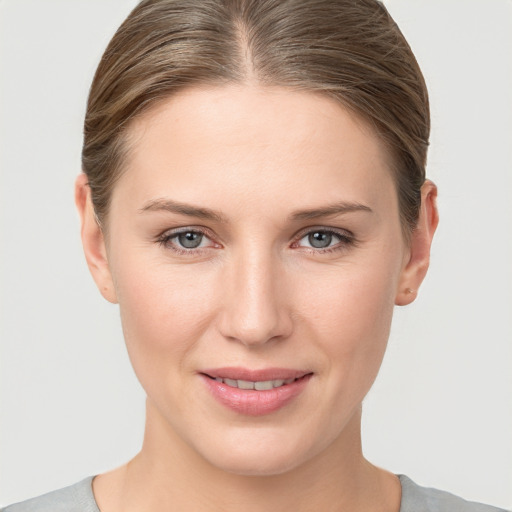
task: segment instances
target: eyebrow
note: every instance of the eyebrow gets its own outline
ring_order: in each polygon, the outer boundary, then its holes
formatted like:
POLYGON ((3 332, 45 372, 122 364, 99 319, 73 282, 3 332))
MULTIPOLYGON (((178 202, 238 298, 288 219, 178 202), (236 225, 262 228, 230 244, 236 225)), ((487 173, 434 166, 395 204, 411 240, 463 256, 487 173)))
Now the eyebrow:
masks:
POLYGON ((295 212, 289 217, 293 220, 309 220, 321 217, 331 216, 360 211, 372 213, 374 212, 369 206, 359 203, 354 203, 342 201, 337 203, 318 208, 307 209, 295 212))
MULTIPOLYGON (((228 222, 226 217, 221 213, 211 209, 197 206, 168 199, 159 198, 148 202, 138 211, 142 212, 155 212, 164 211, 197 218, 225 223, 228 222)), ((342 201, 337 203, 320 207, 296 211, 289 216, 292 221, 307 220, 323 217, 343 214, 360 211, 372 213, 372 209, 366 205, 358 203, 354 203, 342 201)))
POLYGON ((148 202, 138 211, 142 212, 152 212, 165 211, 182 215, 208 220, 227 223, 227 219, 220 213, 208 208, 200 207, 168 199, 156 199, 148 202))

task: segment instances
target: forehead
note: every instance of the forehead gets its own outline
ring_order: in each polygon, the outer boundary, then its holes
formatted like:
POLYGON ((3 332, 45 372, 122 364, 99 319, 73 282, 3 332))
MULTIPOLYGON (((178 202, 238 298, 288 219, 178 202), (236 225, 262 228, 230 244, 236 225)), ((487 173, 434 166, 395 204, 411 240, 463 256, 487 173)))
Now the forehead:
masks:
POLYGON ((379 139, 365 122, 335 101, 321 94, 278 88, 230 85, 210 88, 191 88, 162 101, 133 124, 129 134, 129 153, 125 172, 114 192, 128 187, 141 198, 180 194, 179 200, 195 201, 212 200, 212 192, 246 196, 247 206, 252 198, 259 205, 283 200, 284 194, 299 194, 303 203, 316 202, 320 193, 325 200, 347 200, 378 200, 383 180, 389 186, 392 181, 389 169, 387 152, 379 139))

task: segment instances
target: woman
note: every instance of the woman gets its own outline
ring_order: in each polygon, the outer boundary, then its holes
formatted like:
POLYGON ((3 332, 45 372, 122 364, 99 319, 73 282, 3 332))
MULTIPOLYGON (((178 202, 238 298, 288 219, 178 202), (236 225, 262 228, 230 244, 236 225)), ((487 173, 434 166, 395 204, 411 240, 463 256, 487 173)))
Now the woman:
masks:
POLYGON ((8 507, 7 511, 26 510, 262 510, 268 506, 280 510, 493 510, 438 491, 425 489, 370 464, 363 457, 360 438, 361 403, 376 377, 385 350, 394 306, 412 303, 428 268, 431 241, 437 225, 436 186, 424 177, 429 130, 428 100, 423 78, 409 47, 383 7, 374 1, 349 2, 199 1, 143 1, 129 16, 107 48, 91 88, 85 125, 83 170, 76 183, 76 201, 82 222, 82 238, 87 262, 101 294, 110 302, 119 303, 128 353, 147 396, 146 432, 142 451, 125 466, 27 503, 8 507))

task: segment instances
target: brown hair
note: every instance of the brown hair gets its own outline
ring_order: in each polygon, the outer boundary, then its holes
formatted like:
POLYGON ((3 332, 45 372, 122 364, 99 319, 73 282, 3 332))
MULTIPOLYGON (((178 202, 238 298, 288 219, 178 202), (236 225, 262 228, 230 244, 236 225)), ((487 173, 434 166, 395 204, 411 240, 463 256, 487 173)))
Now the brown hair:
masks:
POLYGON ((262 85, 284 86, 323 93, 336 99, 370 123, 387 146, 392 156, 402 223, 406 234, 415 227, 421 202, 420 189, 425 179, 425 169, 430 123, 427 89, 421 71, 407 42, 383 5, 375 0, 144 0, 132 11, 111 40, 99 64, 90 91, 84 128, 83 171, 87 174, 97 217, 101 223, 107 215, 112 188, 119 177, 129 148, 125 133, 131 121, 157 102, 181 89, 194 85, 256 82, 262 85))

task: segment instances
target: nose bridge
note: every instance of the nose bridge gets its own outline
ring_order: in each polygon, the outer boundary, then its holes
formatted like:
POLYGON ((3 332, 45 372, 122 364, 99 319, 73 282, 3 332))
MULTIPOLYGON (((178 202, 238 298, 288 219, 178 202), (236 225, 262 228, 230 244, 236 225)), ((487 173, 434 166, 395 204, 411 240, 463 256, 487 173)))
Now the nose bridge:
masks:
POLYGON ((246 345, 256 345, 265 343, 273 339, 285 337, 291 332, 291 322, 284 299, 282 287, 284 278, 280 260, 270 248, 264 249, 255 246, 242 248, 231 260, 228 280, 226 284, 222 323, 222 334, 228 338, 235 339, 246 345))

